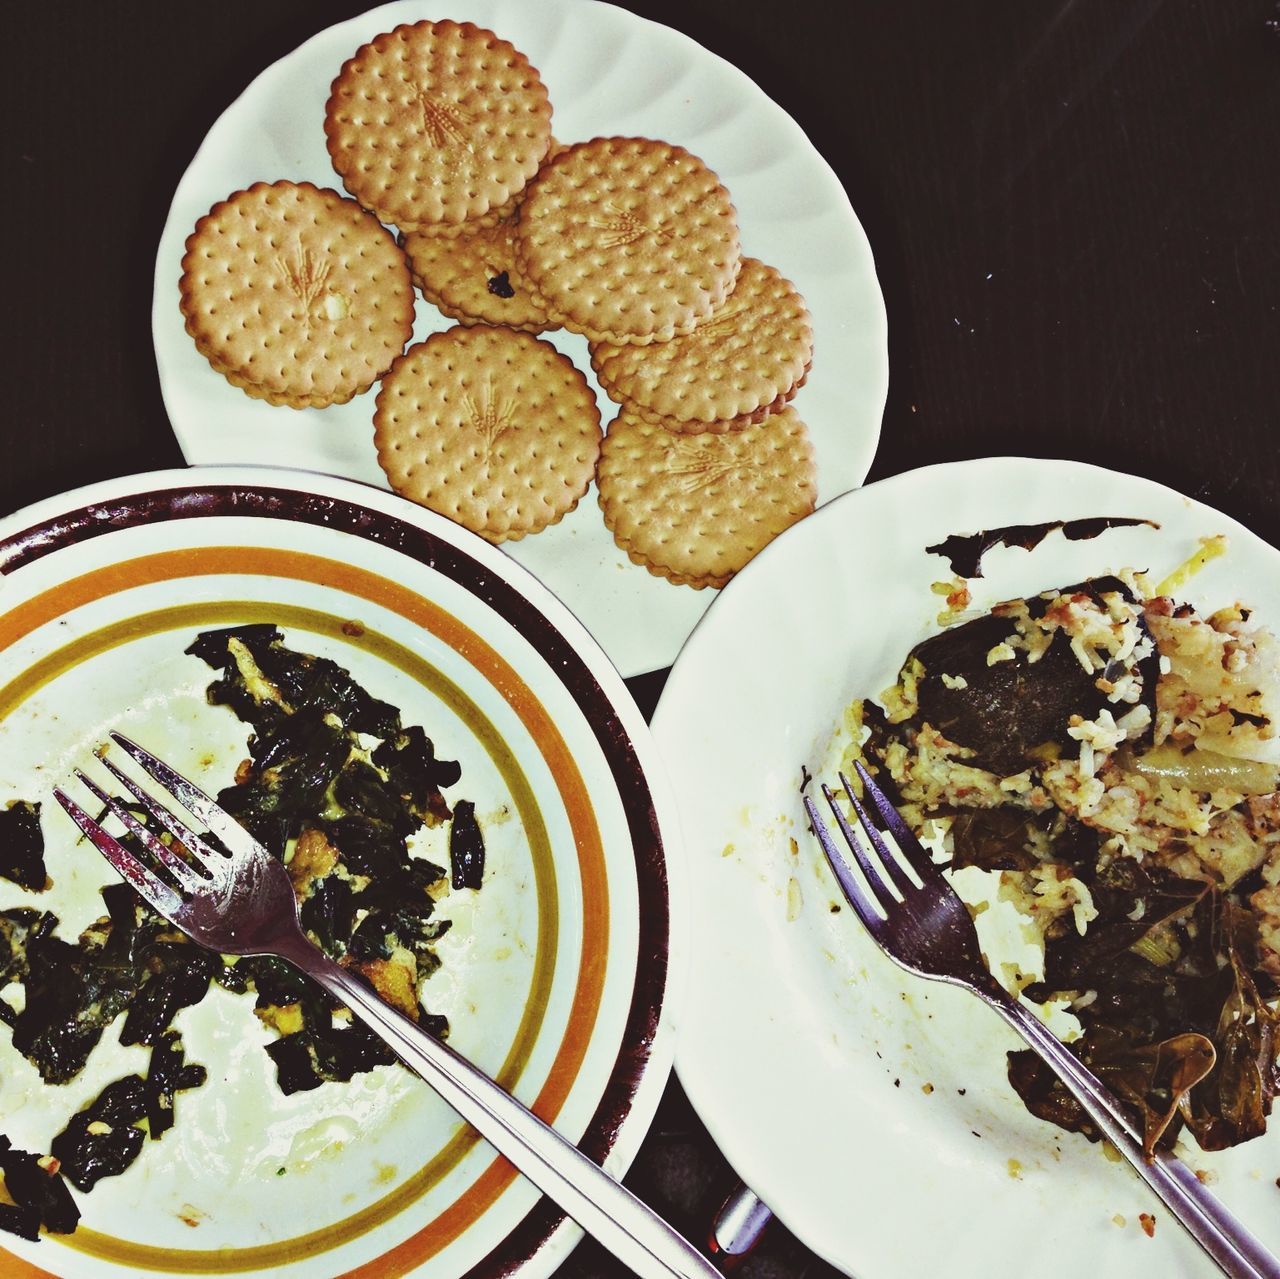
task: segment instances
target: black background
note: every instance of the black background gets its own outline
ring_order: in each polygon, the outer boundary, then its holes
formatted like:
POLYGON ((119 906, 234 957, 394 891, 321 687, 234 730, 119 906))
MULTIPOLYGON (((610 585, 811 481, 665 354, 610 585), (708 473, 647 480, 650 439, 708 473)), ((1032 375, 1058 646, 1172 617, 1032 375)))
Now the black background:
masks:
MULTIPOLYGON (((1081 459, 1156 478, 1226 511, 1272 542, 1280 540, 1275 439, 1280 359, 1280 11, 1272 0, 851 0, 843 4, 749 0, 636 1, 625 6, 679 28, 746 71, 799 122, 843 179, 873 245, 889 311, 891 387, 873 479, 926 463, 1004 453, 1081 459)), ((365 7, 311 0, 220 0, 216 5, 7 2, 3 9, 3 253, 0 257, 0 332, 5 364, 0 514, 83 482, 182 463, 163 411, 148 334, 153 257, 173 189, 208 127, 252 77, 312 33, 365 7)), ((695 1235, 732 1175, 673 1084, 630 1183, 695 1235)), ((747 1275, 822 1273, 825 1269, 779 1229, 748 1264, 747 1275)), ((610 1273, 612 1266, 587 1245, 565 1273, 610 1273)), ((660 688, 660 676, 633 684, 647 709, 660 688)))

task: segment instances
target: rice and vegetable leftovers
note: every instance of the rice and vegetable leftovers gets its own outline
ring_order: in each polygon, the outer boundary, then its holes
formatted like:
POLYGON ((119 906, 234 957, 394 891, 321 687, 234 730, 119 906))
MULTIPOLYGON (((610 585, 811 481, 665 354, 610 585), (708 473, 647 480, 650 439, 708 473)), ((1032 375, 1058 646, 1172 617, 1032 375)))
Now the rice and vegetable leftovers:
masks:
MULTIPOLYGON (((911 650, 892 689, 853 708, 856 748, 920 837, 948 858, 952 881, 985 874, 1043 944, 1043 972, 1031 974, 994 962, 995 975, 1026 999, 1070 1010, 1080 1028, 1070 1047, 1134 1113, 1148 1150, 1170 1146, 1185 1128, 1206 1151, 1232 1146, 1263 1133, 1277 1085, 1277 997, 1280 983, 1280 643, 1238 603, 1207 615, 1151 587, 1141 574, 1125 572, 1009 601, 943 630, 911 650)), ((1097 1139, 1081 1108, 1035 1054, 1010 1052, 1008 1078, 1032 1114, 1097 1139)))

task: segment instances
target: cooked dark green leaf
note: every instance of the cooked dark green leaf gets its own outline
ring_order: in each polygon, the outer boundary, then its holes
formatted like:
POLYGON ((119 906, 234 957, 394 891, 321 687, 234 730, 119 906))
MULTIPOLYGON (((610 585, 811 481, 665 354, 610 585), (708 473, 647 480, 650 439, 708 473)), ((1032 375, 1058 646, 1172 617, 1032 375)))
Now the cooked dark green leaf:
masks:
MULTIPOLYGON (((25 1225, 34 1214, 36 1226, 41 1226, 53 1233, 73 1233, 81 1216, 60 1172, 48 1170, 35 1154, 13 1149, 7 1137, 0 1136, 0 1169, 3 1173, 5 1187, 17 1207, 15 1221, 25 1225)), ((23 1236, 35 1239, 35 1232, 23 1236)), ((0 1223, 0 1228, 13 1229, 0 1223)))
POLYGON ((1197 913, 1197 928, 1212 934, 1217 957, 1224 955, 1228 963, 1217 973, 1206 973, 1202 986, 1207 996, 1197 1011, 1205 1024, 1212 1018, 1212 1029, 1204 1031, 1213 1039, 1219 1064, 1184 1106, 1186 1121, 1203 1150, 1223 1149, 1262 1134, 1280 1081, 1277 1069, 1277 1011, 1260 990, 1254 975, 1259 965, 1257 917, 1228 898, 1214 894, 1197 913))
POLYGON ((257 662, 270 646, 283 637, 273 625, 259 624, 208 631, 198 635, 185 652, 199 658, 222 673, 222 677, 209 685, 205 696, 211 705, 226 705, 243 721, 262 731, 277 723, 286 713, 284 708, 269 698, 260 698, 249 688, 230 649, 230 640, 237 639, 257 662))
POLYGON ((205 1083, 207 1072, 203 1066, 185 1064, 183 1047, 178 1032, 169 1030, 159 1038, 152 1049, 146 1081, 146 1114, 150 1136, 157 1140, 173 1125, 175 1098, 178 1091, 197 1087, 205 1083))
POLYGON ((51 1143, 51 1152, 61 1162, 61 1171, 80 1190, 89 1192, 101 1177, 117 1175, 127 1169, 140 1152, 145 1141, 145 1133, 137 1124, 146 1114, 147 1087, 143 1079, 135 1073, 113 1082, 87 1107, 73 1116, 66 1127, 51 1143))
POLYGON ((954 817, 950 831, 953 844, 952 865, 956 868, 976 866, 986 870, 1007 869, 1028 870, 1040 861, 1030 847, 1031 836, 1041 825, 1033 814, 1011 808, 962 809, 954 817))
POLYGON ((406 909, 428 914, 433 913, 435 904, 430 891, 445 876, 442 868, 424 858, 407 856, 400 866, 388 871, 368 884, 361 893, 360 904, 366 908, 406 909))
POLYGON ((481 887, 485 860, 485 849, 483 836, 475 817, 473 802, 461 799, 455 806, 453 815, 449 841, 452 886, 456 889, 468 888, 477 889, 481 887))
POLYGON ((351 873, 377 880, 401 870, 410 862, 405 837, 391 826, 360 815, 349 815, 324 824, 324 831, 328 839, 339 851, 344 864, 351 873))
POLYGON ((396 1059, 381 1039, 358 1023, 348 1027, 333 1028, 326 1031, 308 1030, 285 1036, 266 1047, 276 1065, 278 1085, 285 1094, 312 1089, 325 1082, 346 1082, 355 1074, 367 1071, 378 1065, 393 1063, 396 1059))
POLYGON ((1031 1114, 1068 1131, 1080 1132, 1091 1141, 1097 1141, 1101 1135, 1092 1124, 1080 1103, 1067 1089, 1053 1069, 1036 1053, 1028 1049, 1007 1052, 1007 1071, 1009 1082, 1031 1114))
MULTIPOLYGON (((1067 1045, 1138 1118, 1144 1131, 1144 1144, 1149 1154, 1158 1147, 1171 1148, 1177 1134, 1190 1091, 1213 1070, 1215 1052, 1207 1037, 1189 1032, 1154 1043, 1133 1044, 1126 1035, 1096 1032, 1088 1046, 1079 1042, 1067 1045)), ((1055 1072, 1037 1054, 1027 1049, 1008 1053, 1008 1077, 1030 1112, 1067 1130, 1081 1132, 1093 1142, 1101 1136, 1077 1101, 1067 1090, 1055 1072)))
POLYGON ((40 891, 46 889, 48 878, 43 856, 44 842, 40 824, 40 805, 18 800, 0 811, 0 875, 31 891, 40 891))
POLYGON ((32 1208, 26 1208, 8 1204, 0 1203, 0 1229, 31 1241, 38 1241, 39 1237, 40 1219, 38 1211, 32 1208))
POLYGON ((180 1009, 198 1003, 206 993, 215 968, 215 958, 211 952, 189 945, 172 945, 165 948, 155 947, 151 953, 149 963, 151 973, 145 979, 130 1006, 120 1036, 121 1044, 156 1045, 180 1009))
POLYGON ((1190 912, 1211 888, 1204 880, 1185 879, 1154 865, 1149 866, 1129 858, 1115 858, 1091 875, 1091 895, 1098 914, 1082 936, 1072 928, 1046 945, 1045 987, 1059 990, 1095 986, 1106 967, 1162 924, 1190 912))
POLYGON ((358 815, 368 818, 371 822, 402 836, 410 835, 420 824, 377 769, 361 760, 354 760, 340 773, 335 786, 335 798, 352 820, 358 815))
POLYGON ((1037 663, 1027 663, 1024 656, 987 665, 987 652, 1009 639, 1014 627, 1006 618, 986 616, 945 631, 919 645, 912 654, 924 665, 925 675, 919 686, 919 717, 951 741, 975 752, 970 762, 1004 777, 1024 770, 1035 757, 1033 752, 1046 743, 1066 743, 1069 716, 1077 713, 1091 719, 1105 702, 1105 695, 1096 688, 1093 676, 1084 671, 1064 635, 1058 634, 1037 663), (965 681, 963 687, 949 687, 940 679, 943 674, 965 681))
POLYGON ((132 965, 117 966, 96 962, 99 956, 45 933, 28 945, 29 972, 25 980, 27 1006, 13 1021, 13 1046, 31 1061, 47 1083, 63 1083, 79 1072, 107 1026, 126 1008, 136 993, 141 979, 132 965))
POLYGON ((428 1013, 427 1009, 420 1004, 419 1009, 418 1023, 424 1031, 439 1039, 446 1039, 448 1034, 448 1019, 442 1015, 428 1013))
POLYGON ((394 735, 400 728, 400 715, 393 706, 373 698, 341 667, 329 659, 296 653, 278 644, 265 652, 259 660, 260 669, 279 689, 285 700, 294 710, 312 709, 337 717, 347 731, 385 738, 394 735))
POLYGON ((318 987, 293 966, 280 959, 268 956, 256 956, 242 959, 234 966, 237 974, 248 979, 257 995, 257 1006, 283 1006, 312 999, 323 1001, 325 997, 318 987))
POLYGON ((222 672, 224 678, 209 689, 210 701, 230 706, 243 719, 261 729, 275 723, 281 715, 306 709, 335 716, 346 730, 384 738, 399 732, 399 715, 395 708, 370 696, 344 669, 329 659, 296 652, 283 645, 281 633, 272 625, 247 625, 202 633, 187 651, 222 672), (247 686, 229 642, 234 639, 245 647, 261 675, 276 689, 285 706, 256 698, 247 686))
MULTIPOLYGON (((949 740, 974 752, 969 762, 1002 776, 1018 773, 1036 761, 1038 749, 1048 744, 1071 745, 1066 729, 1073 713, 1091 720, 1107 703, 1106 694, 1098 689, 1095 675, 1084 670, 1063 631, 1056 632, 1047 650, 1034 663, 1018 650, 1013 658, 988 664, 987 653, 1015 635, 1014 623, 1007 618, 990 614, 946 630, 918 645, 911 653, 924 666, 925 674, 919 685, 919 721, 932 725, 949 740), (940 676, 952 677, 950 688, 940 676)), ((1064 589, 1061 595, 1081 594, 1097 600, 1101 595, 1117 593, 1131 599, 1128 589, 1116 578, 1104 578, 1064 589)), ((1144 701, 1152 705, 1159 657, 1142 665, 1144 701)), ((1059 593, 1052 592, 1027 602, 1033 614, 1059 593)))
POLYGON ((452 786, 460 779, 461 769, 457 762, 436 759, 433 743, 420 726, 410 726, 393 740, 385 740, 372 754, 372 762, 386 772, 389 782, 407 808, 421 820, 430 823, 446 819, 449 815, 449 807, 441 792, 441 788, 452 786))
POLYGON ((282 633, 272 624, 247 624, 240 626, 211 630, 200 633, 184 652, 189 655, 195 656, 204 661, 210 666, 229 674, 237 672, 237 665, 228 645, 228 641, 233 638, 240 640, 258 662, 272 644, 279 643, 283 638, 282 633))
POLYGON ((332 875, 321 879, 299 910, 303 929, 313 935, 319 945, 330 955, 340 955, 346 951, 353 931, 357 906, 353 888, 350 881, 332 875))

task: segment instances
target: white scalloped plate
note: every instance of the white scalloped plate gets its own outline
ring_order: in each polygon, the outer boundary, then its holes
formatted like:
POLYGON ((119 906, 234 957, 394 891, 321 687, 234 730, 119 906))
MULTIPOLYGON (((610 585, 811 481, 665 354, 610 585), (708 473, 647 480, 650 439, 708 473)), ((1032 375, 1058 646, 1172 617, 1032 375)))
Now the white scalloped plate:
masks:
MULTIPOLYGON (((686 644, 667 683, 653 726, 675 781, 690 861, 695 921, 690 1001, 677 1052, 677 1071, 695 1106, 735 1168, 807 1245, 859 1279, 910 1279, 944 1270, 950 1279, 1217 1274, 1127 1167, 1107 1161, 1100 1148, 1030 1117, 1006 1083, 1003 1055, 1018 1042, 978 1000, 960 990, 911 978, 878 953, 846 906, 807 827, 799 795, 802 765, 818 773, 848 702, 888 687, 909 647, 937 629, 931 583, 952 576, 946 561, 924 550, 952 533, 1099 515, 1155 519, 1161 527, 1118 528, 1077 543, 1052 532, 1035 551, 1001 548, 986 554, 984 579, 971 582, 976 608, 1130 565, 1163 577, 1195 550, 1200 536, 1226 532, 1231 545, 1179 593, 1200 607, 1249 602, 1263 623, 1280 628, 1280 553, 1227 517, 1149 481, 1071 462, 994 459, 924 468, 850 493, 784 535, 731 583, 686 644), (1153 1239, 1137 1225, 1140 1210, 1157 1217, 1153 1239)), ((1280 1116, 1265 1137, 1216 1156, 1189 1151, 1191 1166, 1212 1171, 1215 1190, 1268 1245, 1279 1251, 1280 1116)))
MULTIPOLYGON (((423 982, 423 1002, 450 1018, 450 1042, 619 1176, 634 1155, 664 1087, 673 1049, 667 982, 682 973, 679 879, 667 887, 672 815, 646 726, 609 661, 572 616, 524 570, 476 536, 399 498, 345 480, 251 467, 167 471, 94 485, 0 520, 0 801, 39 800, 52 888, 35 895, 0 881, 0 908, 52 909, 69 940, 103 911, 97 889, 115 877, 49 796, 79 766, 94 772, 93 751, 115 726, 132 734, 208 789, 225 786, 246 749, 247 727, 204 697, 213 672, 183 650, 203 628, 273 621, 296 648, 334 658, 463 766, 456 798, 473 798, 488 844, 484 889, 445 892, 439 912, 454 923, 439 945, 443 966, 423 982)), ((279 1092, 250 1001, 217 990, 176 1017, 189 1059, 207 1065, 209 1082, 179 1097, 174 1128, 127 1169, 80 1197, 83 1227, 72 1237, 0 1241, 0 1273, 9 1278, 117 1279, 138 1274, 265 1274, 326 1279, 338 1274, 541 1278, 550 1273, 581 1235, 420 1082, 396 1065, 285 1097, 279 1092)), ((119 1022, 107 1029, 81 1075, 50 1088, 0 1033, 0 1127, 18 1147, 43 1152, 71 1115, 111 1080, 147 1067, 147 1050, 118 1044, 119 1022)), ((441 864, 449 858, 444 827, 414 835, 414 850, 441 864)))
MULTIPOLYGON (((539 70, 553 100, 555 137, 568 143, 608 134, 649 136, 679 143, 705 159, 728 185, 738 210, 744 252, 776 266, 801 289, 812 312, 816 347, 813 370, 794 403, 815 439, 822 503, 860 483, 871 465, 889 378, 885 311, 869 245, 839 181, 793 120, 736 68, 669 28, 595 0, 465 0, 455 5, 402 0, 323 31, 263 72, 215 123, 177 188, 160 242, 155 273, 152 328, 162 394, 177 438, 188 463, 256 463, 306 468, 386 486, 372 444, 373 392, 341 407, 296 411, 254 401, 213 372, 184 331, 177 286, 186 236, 214 203, 258 180, 303 179, 341 189, 326 150, 322 124, 331 79, 357 46, 402 22, 445 17, 486 25, 523 50, 539 70)), ((603 525, 593 487, 563 523, 505 548, 574 610, 625 676, 668 666, 715 593, 673 586, 631 563, 603 525)), ((585 339, 562 331, 547 336, 589 377, 607 423, 616 411, 591 374, 585 339)), ((414 341, 453 324, 419 298, 414 341)))

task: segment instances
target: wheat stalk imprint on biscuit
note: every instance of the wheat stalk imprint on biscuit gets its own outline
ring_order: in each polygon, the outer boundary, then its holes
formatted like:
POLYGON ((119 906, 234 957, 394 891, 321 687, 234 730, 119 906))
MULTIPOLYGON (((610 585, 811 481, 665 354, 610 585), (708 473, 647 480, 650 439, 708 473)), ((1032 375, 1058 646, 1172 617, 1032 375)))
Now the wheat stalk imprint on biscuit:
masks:
POLYGON ((660 218, 656 225, 652 225, 643 217, 634 211, 621 209, 613 202, 608 202, 602 207, 610 216, 606 218, 587 218, 587 225, 605 232, 598 239, 598 243, 604 248, 614 248, 632 244, 649 235, 660 243, 670 239, 674 232, 670 226, 663 225, 660 218))
POLYGON ((470 394, 462 396, 462 406, 469 418, 472 426, 480 436, 484 444, 483 459, 488 465, 498 439, 508 431, 515 427, 515 402, 508 398, 496 399, 492 382, 487 380, 478 403, 470 394))
POLYGON ((474 117, 458 104, 444 101, 423 88, 417 96, 421 107, 424 131, 435 147, 443 149, 454 143, 471 150, 471 144, 467 136, 467 129, 474 124, 474 117))
POLYGON ((277 255, 274 260, 275 267, 293 294, 302 302, 305 328, 310 331, 313 319, 313 309, 324 291, 330 270, 330 263, 326 261, 317 263, 309 250, 298 246, 294 251, 291 261, 277 255))
POLYGON ((713 342, 735 336, 742 331, 741 319, 748 310, 747 304, 741 302, 735 305, 728 306, 698 326, 686 336, 686 340, 708 340, 713 342))
POLYGON ((740 479, 746 472, 759 470, 759 465, 750 459, 711 455, 704 451, 704 447, 675 440, 670 452, 671 461, 667 469, 668 474, 677 481, 677 486, 683 493, 693 493, 721 482, 740 479))

